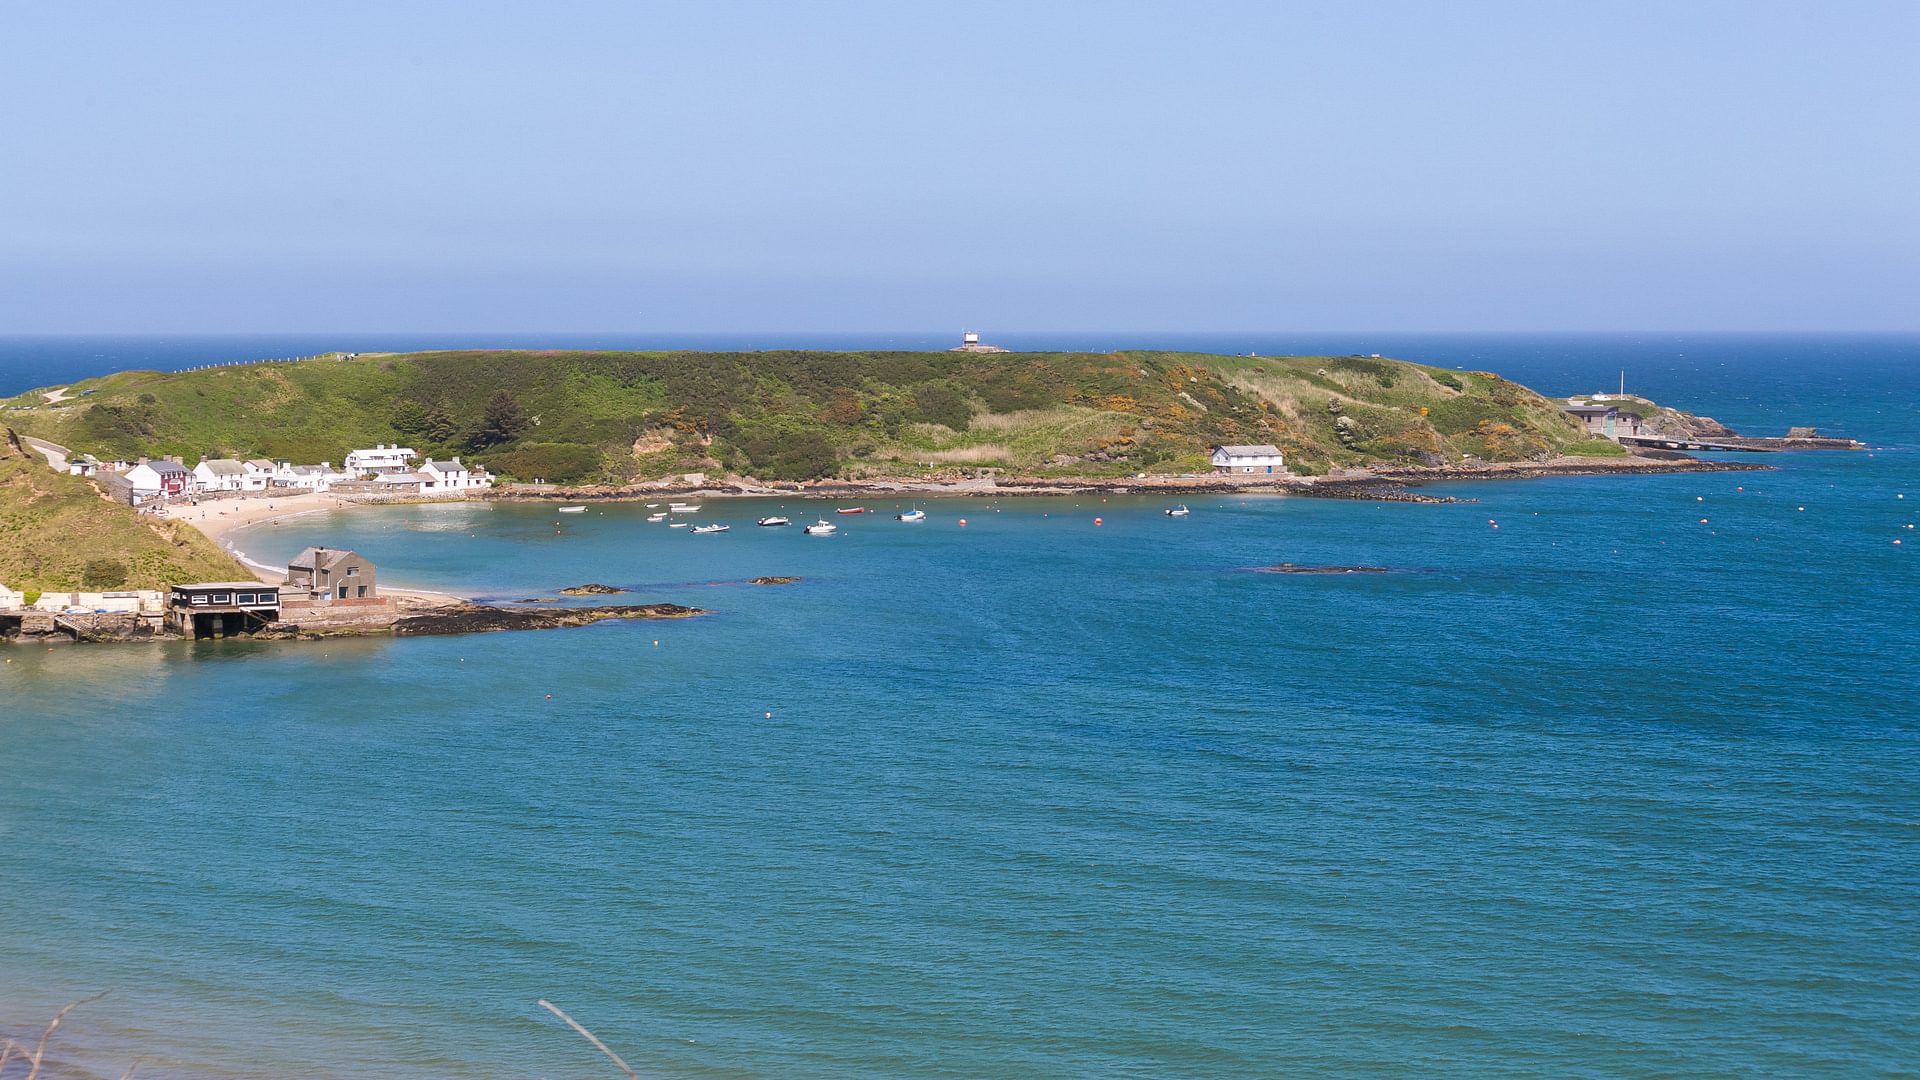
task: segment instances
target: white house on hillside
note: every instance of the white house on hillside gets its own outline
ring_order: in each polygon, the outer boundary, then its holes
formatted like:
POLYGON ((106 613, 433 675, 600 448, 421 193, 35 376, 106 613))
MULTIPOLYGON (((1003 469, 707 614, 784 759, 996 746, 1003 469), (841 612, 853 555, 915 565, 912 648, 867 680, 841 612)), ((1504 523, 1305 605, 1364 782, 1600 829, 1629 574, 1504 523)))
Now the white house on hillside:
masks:
POLYGON ((483 489, 491 486, 492 478, 484 469, 468 469, 457 456, 448 461, 439 461, 429 458, 420 467, 418 472, 428 478, 422 489, 431 492, 483 489))
POLYGON ((412 470, 411 462, 418 456, 414 449, 378 444, 375 448, 350 451, 345 460, 345 470, 358 476, 379 476, 383 474, 406 473, 412 470))
POLYGON ((1247 474, 1270 475, 1285 474, 1282 452, 1277 447, 1268 444, 1252 445, 1220 446, 1213 451, 1211 462, 1217 474, 1226 475, 1243 475, 1247 474))
POLYGON ((201 492, 237 492, 243 489, 244 470, 240 462, 233 459, 204 459, 193 470, 194 489, 201 492))

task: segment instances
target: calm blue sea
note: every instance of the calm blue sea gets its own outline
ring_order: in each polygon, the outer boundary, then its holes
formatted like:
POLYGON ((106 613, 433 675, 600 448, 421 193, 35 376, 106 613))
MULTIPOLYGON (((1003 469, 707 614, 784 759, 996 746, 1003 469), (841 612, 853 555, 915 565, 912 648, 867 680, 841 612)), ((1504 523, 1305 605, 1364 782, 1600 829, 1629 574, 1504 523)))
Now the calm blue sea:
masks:
MULTIPOLYGON (((639 505, 557 519, 547 507, 453 505, 315 515, 237 535, 248 554, 270 562, 313 542, 360 549, 387 581, 511 600, 593 580, 714 611, 702 620, 440 639, 7 650, 1 669, 0 1031, 26 1033, 67 1000, 108 988, 56 1037, 63 1075, 116 1077, 140 1054, 140 1076, 584 1077, 616 1073, 534 1002, 552 999, 651 1077, 1892 1076, 1920 1065, 1920 569, 1920 338, 1297 338, 1111 340, 1235 351, 1368 351, 1498 370, 1548 391, 1633 388, 1762 434, 1808 423, 1871 441, 1871 452, 1774 455, 1775 472, 1446 485, 1463 503, 1439 506, 1242 497, 1193 500, 1186 520, 1138 498, 934 501, 922 526, 870 515, 829 540, 749 524, 776 506, 806 518, 811 503, 708 502, 732 533, 701 537, 646 524, 639 505), (1289 578, 1249 570, 1277 562, 1386 565, 1388 575, 1289 578), (804 576, 788 588, 743 585, 762 573, 804 576)), ((26 386, 105 369, 131 351, 42 356, 26 386)))

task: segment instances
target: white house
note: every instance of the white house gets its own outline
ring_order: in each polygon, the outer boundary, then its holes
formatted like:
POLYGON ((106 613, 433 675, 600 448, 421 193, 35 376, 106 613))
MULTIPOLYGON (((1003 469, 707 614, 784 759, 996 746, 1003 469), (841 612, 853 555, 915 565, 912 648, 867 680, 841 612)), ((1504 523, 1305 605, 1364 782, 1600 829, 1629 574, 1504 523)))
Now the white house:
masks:
POLYGON ((4 584, 0 584, 0 610, 18 609, 24 605, 24 597, 20 592, 7 588, 4 584))
POLYGON ((1268 444, 1250 445, 1220 446, 1213 451, 1211 462, 1217 474, 1225 475, 1282 475, 1285 471, 1282 453, 1277 447, 1268 444))
POLYGON ((418 472, 428 478, 422 490, 433 492, 483 489, 491 486, 492 478, 484 469, 468 469, 457 456, 448 461, 439 461, 429 458, 420 467, 418 472))
POLYGON ((97 476, 100 466, 99 460, 88 454, 81 454, 68 460, 67 468, 70 475, 89 477, 97 476))
POLYGON ((162 496, 176 496, 188 493, 194 475, 179 463, 165 460, 139 462, 125 473, 125 478, 131 488, 135 501, 162 496))
POLYGON ((195 490, 203 492, 236 492, 243 489, 244 469, 239 461, 232 459, 204 459, 193 469, 193 479, 195 490))
POLYGON ((345 460, 345 467, 347 471, 356 475, 377 477, 383 474, 411 472, 411 461, 418 456, 414 449, 378 444, 375 448, 350 451, 345 460))
POLYGON ((352 474, 334 469, 328 461, 317 465, 294 465, 283 462, 277 466, 271 482, 272 486, 301 490, 324 492, 334 483, 353 479, 352 474))
POLYGON ((243 490, 254 491, 264 490, 271 486, 274 477, 278 470, 278 465, 269 459, 250 459, 242 463, 243 474, 242 479, 243 490))
POLYGON ((383 493, 396 493, 419 494, 427 490, 432 480, 427 474, 415 471, 381 473, 373 477, 383 493))

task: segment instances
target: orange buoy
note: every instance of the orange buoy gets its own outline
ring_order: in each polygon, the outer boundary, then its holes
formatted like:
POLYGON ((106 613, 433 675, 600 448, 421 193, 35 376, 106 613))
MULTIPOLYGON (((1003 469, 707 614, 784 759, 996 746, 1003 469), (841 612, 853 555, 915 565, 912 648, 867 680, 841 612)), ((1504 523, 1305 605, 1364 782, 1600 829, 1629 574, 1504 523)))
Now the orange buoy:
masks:
POLYGON ((1093 522, 1097 527, 1103 524, 1101 517, 1096 517, 1093 522))

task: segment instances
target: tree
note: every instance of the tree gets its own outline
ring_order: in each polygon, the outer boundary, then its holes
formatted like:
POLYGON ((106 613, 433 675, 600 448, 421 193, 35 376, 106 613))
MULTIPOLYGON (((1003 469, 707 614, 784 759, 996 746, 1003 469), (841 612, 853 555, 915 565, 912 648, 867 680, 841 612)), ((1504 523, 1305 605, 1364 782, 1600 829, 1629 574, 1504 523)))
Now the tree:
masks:
POLYGON ((420 433, 427 442, 444 444, 452 440, 459 431, 459 426, 443 402, 438 402, 426 413, 420 433))
POLYGON ((417 401, 409 399, 403 399, 396 404, 390 413, 389 421, 394 430, 403 436, 410 438, 417 437, 425 432, 428 418, 426 409, 417 401))
POLYGON ((527 418, 524 410, 514 395, 506 389, 499 389, 489 400, 480 426, 475 434, 475 443, 479 446, 491 446, 512 441, 520 435, 527 425, 527 418))

